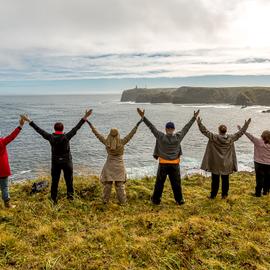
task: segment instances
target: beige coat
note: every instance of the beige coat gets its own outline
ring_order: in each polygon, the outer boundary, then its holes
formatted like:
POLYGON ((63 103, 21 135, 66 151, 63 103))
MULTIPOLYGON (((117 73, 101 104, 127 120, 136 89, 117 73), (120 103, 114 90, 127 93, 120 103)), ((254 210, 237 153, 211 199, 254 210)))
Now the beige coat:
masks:
POLYGON ((198 124, 200 130, 202 134, 209 138, 209 140, 205 152, 201 166, 201 169, 215 174, 222 175, 227 175, 237 171, 238 170, 237 165, 237 161, 234 143, 236 141, 241 137, 248 128, 248 124, 246 124, 242 127, 240 131, 234 134, 230 134, 222 135, 216 134, 209 132, 203 124, 200 121, 198 124))
POLYGON ((138 127, 138 124, 134 127, 128 135, 122 139, 120 139, 120 143, 117 148, 113 150, 111 149, 107 146, 105 137, 99 133, 91 123, 89 123, 90 127, 92 130, 95 136, 106 146, 106 150, 108 154, 107 159, 103 167, 100 177, 100 181, 104 183, 104 182, 113 181, 121 181, 125 182, 126 180, 126 174, 124 162, 123 158, 124 150, 124 146, 129 142, 136 132, 138 127))

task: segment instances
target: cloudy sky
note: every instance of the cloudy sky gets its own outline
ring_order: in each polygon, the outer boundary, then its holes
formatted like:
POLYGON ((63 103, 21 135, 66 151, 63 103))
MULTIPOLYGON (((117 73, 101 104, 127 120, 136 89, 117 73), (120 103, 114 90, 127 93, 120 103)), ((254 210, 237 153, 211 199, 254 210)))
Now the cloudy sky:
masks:
POLYGON ((248 84, 245 79, 255 78, 254 83, 262 74, 264 79, 261 84, 270 85, 270 37, 268 29, 270 22, 270 1, 265 0, 113 0, 6 0, 0 0, 0 93, 6 93, 6 88, 45 81, 64 81, 71 80, 95 82, 103 82, 107 80, 116 81, 145 82, 150 84, 163 77, 163 83, 170 85, 177 77, 176 84, 187 78, 210 78, 209 82, 215 78, 226 75, 233 75, 239 78, 238 84, 248 84))

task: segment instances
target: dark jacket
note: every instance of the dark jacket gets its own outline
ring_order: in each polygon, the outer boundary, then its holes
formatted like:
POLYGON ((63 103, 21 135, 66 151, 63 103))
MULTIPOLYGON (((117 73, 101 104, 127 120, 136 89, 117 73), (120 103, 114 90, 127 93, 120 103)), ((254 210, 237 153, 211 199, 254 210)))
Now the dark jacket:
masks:
POLYGON ((77 125, 70 131, 68 133, 58 134, 53 133, 53 134, 48 133, 37 126, 34 122, 30 122, 30 126, 34 128, 35 131, 41 135, 44 139, 48 140, 51 146, 52 157, 52 162, 62 163, 71 161, 72 160, 72 156, 70 150, 70 145, 69 141, 77 132, 85 122, 85 120, 81 119, 77 125))
POLYGON ((173 160, 177 159, 182 155, 181 142, 195 121, 195 117, 192 117, 190 121, 185 125, 181 131, 179 131, 172 135, 168 135, 156 129, 156 128, 145 116, 143 119, 144 123, 148 126, 151 131, 156 138, 156 143, 153 156, 157 159, 159 157, 160 157, 167 160, 173 160))
POLYGON ((204 135, 209 139, 207 145, 201 166, 201 169, 219 175, 227 175, 237 171, 238 169, 237 165, 237 161, 234 143, 236 141, 241 137, 248 128, 248 124, 245 124, 241 129, 241 130, 234 134, 219 135, 211 132, 207 130, 205 126, 200 122, 198 124, 200 132, 204 135))

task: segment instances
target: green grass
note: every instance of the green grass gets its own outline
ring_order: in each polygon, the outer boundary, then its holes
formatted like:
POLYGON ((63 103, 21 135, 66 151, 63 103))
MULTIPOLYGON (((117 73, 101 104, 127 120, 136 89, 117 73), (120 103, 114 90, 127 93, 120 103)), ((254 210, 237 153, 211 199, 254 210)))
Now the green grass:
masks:
POLYGON ((179 206, 174 203, 171 189, 167 180, 163 196, 163 200, 161 206, 153 206, 149 200, 154 184, 154 178, 147 178, 139 180, 129 180, 127 184, 128 204, 124 206, 118 205, 113 192, 112 200, 109 205, 103 205, 101 201, 102 188, 96 177, 75 177, 74 182, 76 190, 76 199, 72 202, 68 202, 65 197, 65 188, 63 182, 60 186, 59 193, 60 200, 57 206, 53 206, 48 199, 49 195, 48 191, 30 196, 31 182, 11 186, 11 192, 12 202, 18 206, 10 211, 0 207, 0 269, 113 269, 117 270, 150 269, 270 269, 270 196, 259 198, 252 197, 250 193, 254 191, 254 175, 246 173, 232 175, 230 183, 230 192, 228 200, 223 200, 219 197, 213 201, 206 198, 209 194, 210 182, 209 178, 198 175, 183 179, 183 190, 186 201, 185 205, 179 206))

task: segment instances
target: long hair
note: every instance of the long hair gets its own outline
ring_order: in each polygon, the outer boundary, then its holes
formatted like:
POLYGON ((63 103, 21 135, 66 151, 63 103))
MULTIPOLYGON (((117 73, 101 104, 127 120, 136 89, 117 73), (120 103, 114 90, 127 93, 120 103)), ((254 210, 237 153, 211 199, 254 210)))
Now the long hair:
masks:
POLYGON ((112 128, 106 139, 106 146, 112 150, 116 150, 117 148, 121 146, 121 142, 120 135, 118 129, 114 128, 112 128))

